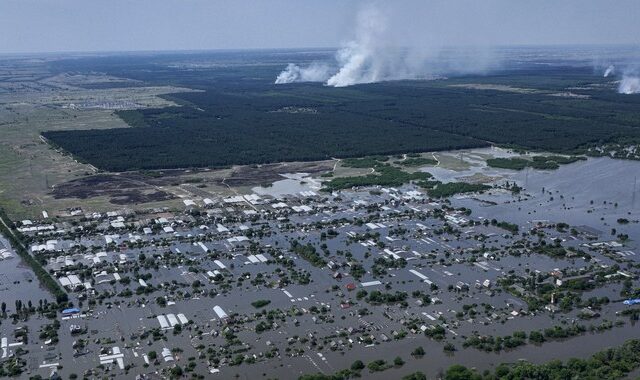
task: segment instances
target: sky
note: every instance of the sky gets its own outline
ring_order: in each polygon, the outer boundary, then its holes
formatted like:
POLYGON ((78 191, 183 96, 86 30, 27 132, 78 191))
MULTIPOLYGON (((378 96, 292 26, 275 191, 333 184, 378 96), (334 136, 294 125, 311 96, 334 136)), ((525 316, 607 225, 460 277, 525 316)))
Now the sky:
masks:
POLYGON ((0 0, 0 53, 124 51, 324 47, 337 47, 352 38, 356 16, 363 7, 377 7, 388 18, 387 31, 397 43, 417 44, 502 46, 507 45, 616 44, 640 44, 640 0, 352 0, 12 0, 0 0))

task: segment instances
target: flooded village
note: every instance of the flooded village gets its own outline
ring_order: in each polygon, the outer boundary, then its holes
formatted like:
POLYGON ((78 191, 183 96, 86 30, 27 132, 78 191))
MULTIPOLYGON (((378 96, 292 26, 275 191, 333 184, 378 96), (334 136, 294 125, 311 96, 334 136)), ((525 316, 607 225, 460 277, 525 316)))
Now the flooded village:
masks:
POLYGON ((539 362, 587 355, 640 336, 637 325, 640 309, 634 307, 640 270, 639 217, 634 174, 639 172, 639 162, 594 158, 571 163, 554 170, 511 170, 486 167, 484 150, 438 154, 439 161, 460 161, 455 167, 421 167, 443 182, 481 177, 488 189, 436 198, 412 182, 399 186, 363 186, 331 191, 324 186, 327 177, 294 172, 269 186, 246 188, 234 195, 198 196, 182 199, 182 206, 130 210, 125 207, 101 213, 72 208, 65 214, 15 222, 29 255, 38 260, 68 297, 69 307, 59 313, 55 299, 39 282, 5 238, 0 243, 2 301, 0 339, 4 374, 15 371, 26 377, 60 375, 64 378, 122 376, 144 378, 186 375, 202 378, 285 378, 314 372, 332 374, 349 367, 368 378, 397 377, 419 370, 434 378, 456 362, 482 370, 491 369, 498 353, 502 362, 525 360, 539 362))

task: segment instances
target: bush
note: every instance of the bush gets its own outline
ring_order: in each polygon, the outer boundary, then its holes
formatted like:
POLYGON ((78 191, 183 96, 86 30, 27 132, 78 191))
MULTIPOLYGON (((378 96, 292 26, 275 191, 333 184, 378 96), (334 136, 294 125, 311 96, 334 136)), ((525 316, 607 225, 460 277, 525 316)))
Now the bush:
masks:
POLYGON ((256 308, 260 308, 266 306, 271 303, 271 301, 262 299, 263 300, 258 300, 251 303, 252 306, 256 308))
POLYGON ((352 370, 357 371, 364 369, 365 367, 364 363, 360 360, 357 360, 352 363, 351 368, 352 370))

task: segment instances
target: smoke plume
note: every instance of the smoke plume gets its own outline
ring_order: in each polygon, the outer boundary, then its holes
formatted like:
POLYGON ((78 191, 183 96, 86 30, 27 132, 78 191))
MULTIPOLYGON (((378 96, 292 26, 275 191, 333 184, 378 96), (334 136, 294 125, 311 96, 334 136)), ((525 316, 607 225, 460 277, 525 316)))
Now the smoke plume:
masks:
POLYGON ((622 94, 636 94, 640 93, 640 77, 628 75, 624 75, 618 86, 618 92, 622 94))
POLYGON ((310 81, 323 82, 328 86, 341 87, 360 84, 394 80, 417 79, 432 79, 455 73, 470 73, 487 71, 493 59, 486 49, 468 48, 464 51, 446 50, 432 42, 437 38, 408 32, 400 24, 401 20, 394 23, 377 7, 371 6, 361 10, 357 15, 353 39, 344 43, 335 56, 335 63, 316 63, 303 67, 291 63, 277 77, 275 83, 278 84, 310 81))
POLYGON ((391 52, 383 46, 381 46, 387 26, 384 18, 376 8, 368 8, 361 12, 358 16, 355 40, 351 41, 337 53, 336 58, 341 69, 327 80, 326 84, 330 86, 342 87, 360 83, 371 83, 390 78, 397 73, 397 68, 393 69, 395 63, 392 56, 388 56, 391 52))
POLYGON ((295 64, 289 63, 286 69, 279 74, 276 79, 275 84, 281 84, 299 82, 323 82, 330 76, 330 68, 328 65, 319 63, 313 63, 306 67, 301 67, 295 64))
POLYGON ((608 66, 604 73, 603 77, 607 77, 615 72, 615 66, 613 65, 609 65, 611 66, 608 66))
MULTIPOLYGON (((616 77, 617 91, 620 94, 636 94, 640 93, 640 75, 638 66, 631 61, 627 60, 618 60, 617 64, 609 64, 604 71, 603 76, 604 78, 611 77, 616 77)), ((603 69, 605 65, 600 65, 599 70, 603 69)))

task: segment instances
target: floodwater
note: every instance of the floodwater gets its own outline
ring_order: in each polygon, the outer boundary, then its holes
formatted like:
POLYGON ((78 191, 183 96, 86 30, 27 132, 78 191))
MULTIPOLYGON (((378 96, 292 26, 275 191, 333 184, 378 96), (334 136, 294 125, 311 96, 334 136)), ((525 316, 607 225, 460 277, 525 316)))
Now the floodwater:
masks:
POLYGON ((476 175, 481 175, 497 179, 502 178, 505 174, 504 170, 487 166, 486 161, 487 158, 507 158, 520 156, 518 154, 502 149, 494 147, 486 148, 440 153, 435 156, 439 159, 448 161, 444 165, 432 166, 426 166, 420 169, 433 175, 435 179, 444 182, 449 182, 476 175))
POLYGON ((366 368, 362 373, 363 377, 369 379, 380 379, 399 378, 409 373, 420 371, 426 374, 428 378, 436 378, 454 364, 461 364, 481 371, 494 368, 499 363, 517 362, 523 360, 538 364, 557 359, 565 360, 572 357, 586 358, 601 350, 621 345, 627 340, 640 337, 640 328, 629 326, 617 328, 601 333, 589 333, 566 340, 547 342, 542 345, 529 344, 513 350, 508 350, 497 353, 488 353, 472 349, 461 349, 460 343, 456 344, 460 350, 451 355, 443 352, 441 343, 431 340, 412 336, 402 340, 387 343, 383 346, 366 347, 356 344, 351 351, 345 354, 341 352, 323 352, 324 361, 312 350, 306 353, 303 357, 290 359, 285 366, 280 360, 269 361, 252 366, 228 370, 232 373, 239 373, 241 378, 256 378, 265 372, 280 378, 294 378, 303 373, 321 372, 332 373, 344 368, 348 368, 354 360, 359 359, 366 363, 378 359, 384 359, 390 364, 398 354, 406 361, 405 365, 399 369, 391 369, 378 373, 370 373, 366 368), (427 353, 423 358, 415 359, 406 354, 421 345, 427 353))
MULTIPOLYGON (((427 290, 428 284, 419 281, 408 269, 417 269, 441 288, 435 294, 443 302, 422 307, 410 302, 409 307, 384 306, 384 313, 357 316, 352 309, 332 308, 334 319, 331 323, 317 322, 310 313, 278 322, 281 327, 257 335, 248 324, 237 333, 241 341, 253 343, 252 352, 261 352, 269 346, 284 347, 288 339, 312 334, 322 340, 344 340, 348 337, 334 337, 336 332, 364 325, 373 326, 370 332, 379 340, 380 334, 405 329, 401 321, 407 318, 421 318, 422 311, 443 316, 452 327, 446 338, 459 349, 453 356, 442 351, 443 342, 434 342, 420 334, 410 334, 404 339, 373 346, 354 343, 351 349, 343 342, 337 343, 337 351, 332 351, 324 341, 321 347, 299 344, 305 351, 292 359, 283 353, 281 357, 237 367, 223 366, 219 378, 263 378, 297 378, 300 374, 317 372, 332 373, 349 366, 357 358, 367 363, 380 358, 390 363, 397 354, 407 362, 402 368, 373 374, 364 369, 363 378, 399 378, 410 372, 421 371, 434 378, 452 364, 458 363, 484 370, 503 362, 513 362, 523 359, 538 363, 572 357, 586 357, 605 348, 622 344, 626 340, 640 337, 639 325, 630 323, 598 334, 587 334, 567 340, 548 342, 541 346, 530 345, 493 354, 461 347, 464 339, 476 332, 498 336, 510 335, 514 330, 532 331, 574 320, 579 310, 564 314, 535 313, 509 317, 510 312, 525 308, 525 303, 506 292, 496 291, 495 295, 473 287, 465 295, 443 290, 461 279, 472 284, 489 278, 493 282, 510 269, 521 275, 527 268, 547 272, 555 268, 575 268, 587 265, 582 258, 554 258, 532 255, 516 257, 502 255, 484 263, 486 268, 464 262, 451 262, 446 266, 412 258, 404 269, 389 269, 383 280, 398 291, 427 290), (463 304, 491 305, 501 319, 477 318, 457 321, 454 316, 463 304), (424 346, 427 355, 420 359, 411 358, 408 353, 419 346, 424 346)), ((640 170, 640 163, 600 158, 570 164, 553 171, 513 171, 486 167, 484 159, 510 152, 489 150, 463 152, 463 163, 452 162, 459 152, 441 153, 449 156, 447 164, 458 169, 426 168, 439 179, 452 181, 477 174, 493 177, 495 183, 516 182, 525 189, 518 198, 503 190, 492 190, 483 194, 460 195, 450 199, 454 206, 473 209, 472 215, 518 223, 523 227, 537 219, 568 222, 573 225, 585 225, 602 231, 602 239, 609 239, 612 226, 630 235, 632 246, 638 238, 638 212, 633 193, 633 179, 640 170), (621 225, 615 220, 627 217, 632 223, 621 225)), ((208 331, 224 328, 214 318, 212 307, 217 304, 229 313, 249 314, 255 311, 247 302, 267 298, 272 308, 287 309, 294 307, 308 310, 312 306, 335 305, 348 295, 326 291, 334 285, 343 286, 332 278, 326 268, 314 268, 305 260, 295 257, 297 267, 312 274, 312 286, 292 282, 281 290, 244 283, 214 297, 176 298, 175 303, 162 307, 141 297, 146 306, 135 305, 133 298, 112 307, 101 306, 82 323, 90 325, 90 340, 120 337, 124 342, 131 333, 159 327, 156 314, 181 313, 208 331)), ((364 212, 353 208, 354 201, 382 202, 391 198, 387 193, 374 194, 363 191, 342 193, 337 213, 323 212, 290 214, 290 222, 303 228, 264 236, 260 241, 263 245, 286 247, 293 238, 319 244, 321 229, 308 227, 322 220, 351 219, 364 212)), ((262 273, 268 281, 277 278, 275 263, 249 263, 246 249, 232 249, 220 235, 202 242, 212 251, 228 252, 220 257, 235 278, 250 272, 250 279, 262 273)), ((412 255, 413 250, 439 256, 452 247, 474 248, 478 242, 466 236, 459 240, 447 233, 437 237, 430 233, 431 243, 412 238, 391 239, 387 246, 412 255)), ((322 183, 305 173, 285 175, 271 186, 253 188, 255 194, 277 196, 295 195, 286 202, 296 203, 295 197, 305 191, 318 191, 322 183)), ((153 350, 158 352, 168 345, 186 349, 183 357, 196 356, 190 334, 171 335, 169 342, 160 341, 136 342, 126 351, 126 364, 141 365, 143 353, 153 350)), ((347 243, 347 232, 362 234, 368 232, 368 226, 354 224, 335 227, 340 237, 325 241, 330 251, 349 250, 369 268, 377 256, 375 248, 371 257, 365 258, 368 247, 347 243)), ((96 366, 98 351, 74 358, 70 343, 77 338, 70 336, 68 327, 79 320, 63 321, 59 350, 64 358, 73 358, 65 364, 65 370, 82 371, 96 366)), ((208 276, 178 265, 154 270, 151 282, 208 283, 208 276)), ((387 225, 378 231, 389 237, 388 229, 403 227, 414 231, 418 221, 396 218, 394 209, 388 208, 375 219, 387 225)), ((492 236, 486 243, 489 247, 506 247, 512 238, 503 236, 497 226, 473 226, 474 233, 492 236)), ((626 307, 615 301, 605 307, 601 318, 579 322, 586 325, 617 319, 616 312, 626 307)), ((584 295, 617 298, 622 284, 612 283, 584 295)), ((129 248, 126 254, 132 260, 139 253, 153 253, 157 246, 149 245, 142 248, 129 248)), ((174 241, 172 247, 190 256, 194 246, 188 241, 174 241)), ((29 346, 36 370, 41 357, 49 352, 29 346)), ((96 291, 125 289, 125 284, 95 284, 96 291)), ((202 233, 198 227, 179 227, 181 235, 197 236, 202 233)), ((222 337, 205 335, 200 339, 214 347, 222 341, 222 337)), ((432 229, 441 225, 440 219, 425 218, 419 220, 432 229)), ((566 245, 578 246, 583 240, 571 240, 569 232, 557 236, 567 239, 566 245)), ((264 218, 271 231, 279 231, 279 221, 264 218)), ((203 259, 202 270, 214 270, 215 265, 203 259)), ((602 264, 611 265, 614 260, 605 256, 598 258, 602 264)), ((425 209, 427 204, 418 202, 401 207, 417 206, 425 209)), ((5 270, 7 263, 0 262, 0 274, 5 270)), ((424 321, 425 325, 441 323, 435 320, 424 321)), ((230 225, 232 235, 240 227, 230 225)), ((368 272, 362 281, 373 279, 368 272)), ((15 258, 10 265, 19 266, 15 258)))
MULTIPOLYGON (((511 195, 503 191, 491 191, 484 194, 471 196, 463 195, 452 198, 452 204, 458 207, 471 207, 474 211, 474 215, 492 219, 511 221, 523 225, 534 220, 547 220, 551 222, 565 222, 576 226, 586 225, 608 235, 613 227, 617 233, 627 233, 631 239, 640 236, 640 224, 632 221, 640 219, 640 161, 618 160, 607 158, 593 158, 562 166, 555 170, 537 170, 529 168, 521 171, 491 168, 478 161, 477 150, 464 153, 463 159, 471 164, 470 168, 462 170, 453 170, 440 167, 426 167, 422 170, 430 172, 438 181, 458 181, 473 175, 478 174, 494 178, 493 183, 515 182, 525 189, 520 200, 514 201, 511 195), (633 222, 623 225, 616 223, 618 218, 625 218, 633 222), (496 205, 484 203, 478 200, 496 202, 496 205)), ((486 149, 486 153, 494 150, 486 149)))
MULTIPOLYGON (((13 249, 9 249, 13 254, 12 258, 4 260, 0 259, 0 300, 12 306, 16 300, 20 300, 25 304, 30 300, 36 305, 40 299, 52 300, 52 296, 40 286, 39 282, 30 268, 25 265, 13 249)), ((8 241, 0 234, 0 249, 11 247, 8 241)))
POLYGON ((252 188, 253 192, 259 195, 267 195, 275 197, 286 195, 292 195, 307 191, 312 191, 317 192, 321 187, 321 182, 319 179, 311 178, 308 173, 296 173, 294 174, 286 174, 282 175, 285 179, 274 182, 271 186, 267 187, 260 186, 252 188))
POLYGON ((568 223, 572 225, 586 225, 607 233, 614 227, 618 233, 627 233, 631 238, 640 236, 640 224, 632 223, 621 225, 617 223, 617 218, 625 218, 631 221, 640 219, 640 192, 638 186, 634 184, 636 175, 640 174, 640 162, 615 160, 607 158, 596 158, 560 167, 554 171, 532 171, 515 173, 509 178, 523 186, 532 197, 515 205, 503 203, 492 207, 479 208, 476 215, 484 215, 498 219, 511 219, 520 223, 526 220, 539 219, 568 223))

